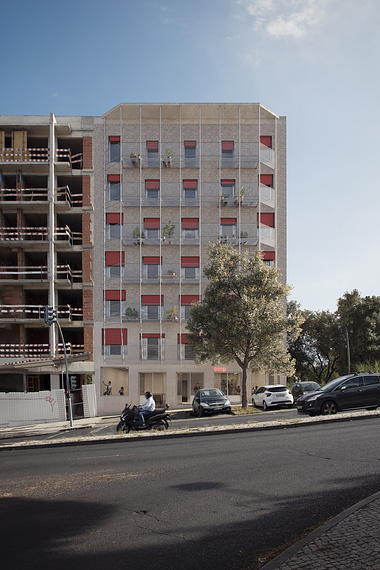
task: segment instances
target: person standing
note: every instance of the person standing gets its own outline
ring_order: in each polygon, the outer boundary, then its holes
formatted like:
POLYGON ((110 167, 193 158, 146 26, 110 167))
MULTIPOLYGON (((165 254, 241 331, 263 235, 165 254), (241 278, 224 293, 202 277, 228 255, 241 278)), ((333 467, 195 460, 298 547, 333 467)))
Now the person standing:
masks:
POLYGON ((103 383, 106 388, 104 394, 105 395, 111 395, 112 393, 112 388, 111 381, 108 382, 108 384, 103 381, 103 383))

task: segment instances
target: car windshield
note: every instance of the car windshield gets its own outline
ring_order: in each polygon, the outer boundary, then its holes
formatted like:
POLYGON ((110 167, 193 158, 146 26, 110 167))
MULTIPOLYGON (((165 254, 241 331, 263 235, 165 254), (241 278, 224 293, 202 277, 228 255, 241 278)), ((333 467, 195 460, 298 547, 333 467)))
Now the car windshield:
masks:
POLYGON ((311 382, 313 383, 310 383, 303 385, 303 390, 306 391, 314 391, 319 389, 320 388, 319 384, 315 383, 311 382))
POLYGON ((329 392, 333 390, 342 382, 346 379, 351 377, 351 375, 344 375, 346 376, 342 376, 336 379, 331 381, 320 388, 319 390, 325 392, 329 392))
POLYGON ((200 396, 203 397, 224 397, 224 394, 218 389, 206 389, 208 390, 203 390, 200 392, 200 396))
POLYGON ((269 387, 265 390, 272 393, 277 392, 283 392, 287 390, 286 386, 277 386, 273 387, 269 387))

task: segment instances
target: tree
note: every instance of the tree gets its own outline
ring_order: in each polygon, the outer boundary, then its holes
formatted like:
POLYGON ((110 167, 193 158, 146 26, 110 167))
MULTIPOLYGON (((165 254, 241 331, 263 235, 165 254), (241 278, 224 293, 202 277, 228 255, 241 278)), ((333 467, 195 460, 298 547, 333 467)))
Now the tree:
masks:
POLYGON ((202 301, 191 306, 187 327, 189 331, 188 342, 192 349, 197 363, 209 361, 213 363, 228 363, 235 360, 242 370, 242 407, 247 407, 247 368, 276 373, 292 373, 293 365, 286 347, 285 336, 287 334, 294 338, 299 334, 300 313, 296 312, 287 318, 284 303, 292 287, 279 282, 279 269, 270 267, 263 262, 260 254, 250 258, 247 254, 241 255, 231 245, 213 244, 208 249, 209 263, 204 269, 204 274, 209 280, 202 301))
MULTIPOLYGON (((306 310, 301 312, 305 320, 301 326, 301 333, 298 338, 293 341, 289 339, 288 346, 289 351, 295 362, 296 375, 302 380, 309 380, 316 381, 322 384, 327 382, 338 375, 337 370, 342 358, 340 348, 342 344, 343 337, 337 315, 328 311, 310 311, 306 310)), ((295 301, 291 301, 288 305, 288 314, 300 309, 295 301)))
POLYGON ((362 298, 356 289, 350 293, 346 292, 342 297, 338 299, 338 305, 337 314, 344 337, 341 349, 342 358, 347 365, 346 371, 350 372, 363 362, 373 362, 380 359, 380 296, 367 296, 362 298))

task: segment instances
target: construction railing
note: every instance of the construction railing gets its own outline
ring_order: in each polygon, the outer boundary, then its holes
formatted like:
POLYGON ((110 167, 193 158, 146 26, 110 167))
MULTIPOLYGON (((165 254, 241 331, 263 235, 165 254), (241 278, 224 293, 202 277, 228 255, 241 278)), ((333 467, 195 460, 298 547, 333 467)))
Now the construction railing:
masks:
POLYGON ((56 188, 55 191, 55 202, 64 202, 71 207, 81 207, 83 203, 83 194, 72 194, 68 185, 56 188))
POLYGON ((82 232, 74 232, 66 225, 65 227, 55 228, 54 231, 54 235, 55 241, 66 241, 70 246, 77 245, 82 245, 82 232))
POLYGON ((4 227, 0 229, 0 240, 5 241, 46 241, 48 238, 48 231, 47 227, 4 227))
POLYGON ((0 279, 29 280, 48 280, 47 266, 0 266, 0 279))
MULTIPOLYGON (((31 319, 44 321, 45 305, 0 305, 0 319, 5 320, 5 319, 12 320, 27 320, 31 319)), ((72 322, 74 320, 83 320, 83 309, 71 307, 70 305, 59 305, 57 308, 57 316, 62 321, 72 322)))
POLYGON ((4 202, 6 201, 13 202, 17 201, 18 202, 34 202, 41 201, 46 202, 48 199, 48 189, 44 188, 32 188, 14 189, 0 188, 0 201, 4 202))

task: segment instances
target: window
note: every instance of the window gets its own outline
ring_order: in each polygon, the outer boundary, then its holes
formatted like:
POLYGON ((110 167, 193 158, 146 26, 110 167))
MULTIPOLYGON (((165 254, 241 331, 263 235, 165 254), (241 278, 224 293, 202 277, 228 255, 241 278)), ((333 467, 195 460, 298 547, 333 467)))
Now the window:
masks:
POLYGON ((220 227, 220 233, 221 237, 233 238, 236 237, 236 218, 221 218, 220 227))
POLYGON ((163 295, 142 295, 141 297, 142 315, 142 319, 147 320, 159 320, 162 315, 162 308, 164 299, 163 295))
POLYGON ((159 238, 160 236, 160 218, 144 218, 144 231, 146 235, 147 238, 159 238))
POLYGON ((184 144, 185 163, 185 167, 190 167, 188 168, 196 167, 196 141, 185 141, 184 144))
POLYGON ((271 174, 261 174, 260 177, 260 184, 263 185, 271 187, 273 187, 273 175, 271 174))
POLYGON ((191 348, 188 344, 188 334, 184 333, 182 334, 178 334, 177 337, 177 341, 179 348, 179 352, 178 356, 179 360, 194 360, 194 354, 191 349, 191 348))
POLYGON ((146 180, 145 183, 145 195, 147 199, 153 199, 151 200, 157 199, 159 198, 159 194, 160 184, 159 180, 146 180))
POLYGON ((143 279, 152 279, 157 280, 162 273, 161 269, 162 263, 162 259, 158 256, 152 256, 148 257, 143 257, 143 279))
POLYGON ((263 258, 264 263, 271 267, 273 267, 275 262, 275 252, 273 251, 265 251, 261 254, 263 255, 262 260, 263 258))
POLYGON ((147 165, 153 167, 159 167, 159 145, 158 141, 147 141, 146 143, 147 161, 147 165))
MULTIPOLYGON (((139 373, 140 385, 140 395, 143 396, 146 391, 150 391, 153 395, 156 405, 163 405, 165 396, 165 374, 161 372, 161 373, 139 373)), ((161 347, 164 342, 164 337, 161 340, 161 347)))
POLYGON ((113 201, 120 201, 121 191, 120 179, 120 175, 108 175, 108 200, 113 201))
MULTIPOLYGON (((165 334, 160 335, 159 333, 142 333, 141 336, 140 359, 145 360, 165 360, 165 334)), ((141 381, 141 374, 140 379, 141 381)))
POLYGON ((122 236, 122 232, 123 214, 111 213, 107 213, 106 218, 106 237, 108 240, 113 239, 120 239, 122 236))
POLYGON ((226 167, 226 168, 235 166, 234 165, 234 142, 232 141, 223 141, 222 144, 222 167, 226 167))
POLYGON ((261 146, 263 146, 267 148, 272 148, 272 136, 260 136, 260 142, 261 146))
POLYGON ((198 218, 182 218, 182 238, 185 239, 197 239, 199 235, 198 228, 199 222, 198 218))
POLYGON ((221 195, 227 198, 234 198, 235 190, 235 180, 229 180, 223 179, 225 180, 221 180, 221 195))
POLYGON ((127 352, 126 348, 127 344, 127 329, 121 329, 103 329, 102 334, 102 353, 105 355, 125 355, 127 352))
POLYGON ((188 319, 190 316, 190 308, 193 303, 199 302, 199 295, 181 295, 180 301, 181 309, 181 318, 188 319))
POLYGON ((239 374, 237 373, 216 373, 215 376, 215 387, 221 389, 225 394, 230 396, 233 395, 240 395, 241 391, 240 387, 239 374))
POLYGON ((109 161, 112 162, 120 162, 121 149, 120 142, 120 136, 110 136, 109 139, 109 161))
POLYGON ((106 277, 111 278, 117 278, 124 277, 124 252, 115 251, 115 252, 106 252, 105 257, 106 273, 106 277))
POLYGON ((106 290, 104 295, 105 311, 107 317, 119 317, 125 314, 126 306, 125 299, 126 301, 126 292, 118 290, 106 290))
POLYGON ((377 376, 364 376, 363 379, 364 386, 376 384, 379 384, 379 377, 377 376))
POLYGON ((198 188, 197 190, 198 181, 196 180, 183 180, 183 199, 191 200, 196 199, 197 199, 198 195, 198 188))
POLYGON ((261 213, 259 219, 259 214, 257 214, 257 223, 259 227, 259 224, 270 227, 274 227, 274 213, 261 213))
POLYGON ((199 256, 181 256, 181 275, 182 279, 199 279, 199 256))

